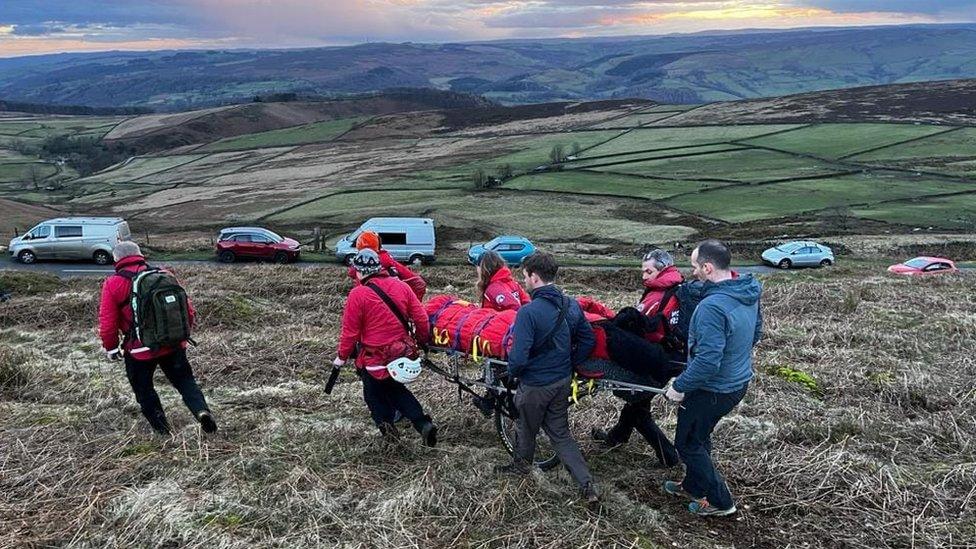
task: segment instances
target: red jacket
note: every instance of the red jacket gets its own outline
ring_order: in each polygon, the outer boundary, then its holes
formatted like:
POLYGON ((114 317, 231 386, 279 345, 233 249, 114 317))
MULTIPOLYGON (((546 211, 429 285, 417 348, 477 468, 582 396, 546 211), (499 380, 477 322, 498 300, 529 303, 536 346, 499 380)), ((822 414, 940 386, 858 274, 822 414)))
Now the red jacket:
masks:
MULTIPOLYGON (((644 285, 647 291, 636 308, 650 317, 660 314, 664 314, 664 319, 668 319, 679 306, 678 300, 673 296, 662 308, 660 302, 667 290, 674 287, 683 282, 683 276, 674 265, 667 267, 659 272, 656 278, 644 281, 644 285)), ((665 322, 661 322, 656 330, 645 335, 646 339, 653 343, 659 343, 665 337, 665 322)))
MULTIPOLYGON (((385 350, 395 343, 409 340, 409 336, 402 324, 378 294, 369 287, 357 285, 350 292, 344 308, 338 354, 339 359, 349 359, 359 344, 359 351, 356 357, 356 368, 385 365, 388 361, 385 350)), ((429 321, 424 307, 408 285, 383 270, 368 279, 388 295, 405 318, 413 322, 417 341, 425 345, 429 340, 429 321)), ((385 370, 370 373, 380 379, 389 377, 385 370)))
MULTIPOLYGON (((397 261, 385 250, 381 249, 378 254, 382 268, 391 275, 402 280, 407 280, 419 276, 407 267, 397 261)), ((347 272, 348 276, 354 281, 354 285, 358 286, 359 282, 355 268, 350 266, 347 272)), ((425 294, 425 284, 422 289, 418 285, 414 291, 418 298, 422 300, 425 294)))
POLYGON ((513 280, 509 267, 503 266, 493 275, 482 297, 481 307, 493 309, 498 311, 511 310, 517 310, 523 305, 532 300, 517 281, 513 280))
MULTIPOLYGON (((112 275, 107 278, 103 284, 99 310, 99 332, 104 350, 111 350, 119 347, 120 333, 127 336, 133 325, 133 314, 130 302, 132 281, 122 276, 112 275)), ((144 256, 130 256, 120 259, 115 265, 116 272, 123 271, 140 272, 147 269, 144 256)), ((149 360, 170 354, 177 350, 176 347, 163 347, 154 351, 146 351, 130 354, 136 360, 149 360)), ((124 349, 128 354, 132 349, 143 347, 141 341, 130 339, 125 342, 124 349)), ((191 327, 195 317, 195 311, 188 299, 191 327)), ((182 342, 182 348, 186 348, 186 342, 182 342)))

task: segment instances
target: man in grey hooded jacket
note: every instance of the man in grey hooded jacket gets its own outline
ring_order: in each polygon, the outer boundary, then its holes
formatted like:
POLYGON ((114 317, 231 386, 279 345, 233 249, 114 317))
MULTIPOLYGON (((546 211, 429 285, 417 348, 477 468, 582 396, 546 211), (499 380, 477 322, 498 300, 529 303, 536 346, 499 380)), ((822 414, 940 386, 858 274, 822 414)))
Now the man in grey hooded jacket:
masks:
POLYGON ((668 398, 681 403, 675 437, 675 446, 686 467, 685 477, 680 483, 671 481, 665 483, 665 492, 692 498, 689 511, 701 516, 727 516, 737 511, 725 481, 711 460, 711 434, 718 422, 743 399, 752 376, 752 349, 760 339, 762 327, 760 306, 761 284, 751 276, 737 277, 730 269, 731 255, 727 247, 716 240, 706 240, 692 252, 691 260, 695 277, 704 282, 702 290, 704 297, 692 313, 688 341, 688 362, 686 370, 676 378, 668 392, 668 398))

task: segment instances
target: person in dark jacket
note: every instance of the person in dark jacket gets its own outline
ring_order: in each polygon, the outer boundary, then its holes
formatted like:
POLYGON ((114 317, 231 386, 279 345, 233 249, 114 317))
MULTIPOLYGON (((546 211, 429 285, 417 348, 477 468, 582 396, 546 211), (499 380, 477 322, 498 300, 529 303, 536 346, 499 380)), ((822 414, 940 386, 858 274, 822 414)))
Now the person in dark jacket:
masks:
POLYGON ((669 399, 683 404, 679 411, 674 445, 687 469, 682 482, 666 481, 664 488, 666 493, 693 498, 688 510, 699 516, 726 516, 737 512, 726 482, 716 469, 711 458, 711 434, 718 422, 743 399, 752 376, 752 349, 761 337, 762 325, 760 306, 761 284, 750 276, 734 277, 730 269, 731 255, 727 247, 716 240, 703 241, 693 252, 691 258, 695 277, 703 281, 703 298, 697 305, 691 318, 688 341, 689 356, 686 370, 676 378, 667 393, 669 399))
MULTIPOLYGON (((607 430, 595 427, 591 431, 592 438, 611 448, 627 443, 635 430, 644 438, 653 449, 661 467, 672 467, 679 464, 680 460, 674 445, 656 423, 651 413, 652 395, 624 395, 626 402, 622 408, 617 423, 607 430)), ((679 285, 684 279, 675 266, 671 254, 661 249, 656 249, 649 252, 644 256, 642 266, 642 275, 645 291, 636 309, 646 316, 661 316, 666 319, 677 307, 677 300, 672 296, 668 299, 668 303, 662 303, 668 291, 679 285)), ((645 333, 644 337, 650 342, 657 345, 664 339, 665 328, 662 321, 658 321, 653 329, 645 333)))
POLYGON ((508 373, 520 381, 515 399, 518 414, 516 451, 512 463, 495 468, 498 473, 523 474, 529 472, 535 453, 536 439, 540 429, 544 429, 563 464, 579 484, 584 498, 589 505, 599 501, 599 495, 578 445, 569 430, 568 413, 573 367, 587 359, 595 343, 594 334, 576 300, 565 296, 554 284, 559 265, 551 254, 538 252, 525 259, 522 266, 525 286, 530 289, 532 301, 518 309, 513 330, 513 345, 508 355, 508 373))
MULTIPOLYGON (((126 374, 143 414, 156 432, 163 435, 171 434, 171 429, 153 382, 153 377, 157 367, 163 371, 169 381, 179 392, 186 406, 193 414, 205 432, 212 433, 217 431, 217 425, 193 374, 186 352, 186 341, 180 345, 150 350, 134 337, 129 337, 134 321, 133 311, 130 302, 133 281, 130 274, 140 272, 149 268, 137 244, 130 241, 118 242, 113 251, 116 272, 105 280, 102 289, 99 311, 99 333, 104 351, 109 360, 124 359, 126 374)), ((195 316, 195 311, 191 303, 187 302, 191 325, 195 316)))

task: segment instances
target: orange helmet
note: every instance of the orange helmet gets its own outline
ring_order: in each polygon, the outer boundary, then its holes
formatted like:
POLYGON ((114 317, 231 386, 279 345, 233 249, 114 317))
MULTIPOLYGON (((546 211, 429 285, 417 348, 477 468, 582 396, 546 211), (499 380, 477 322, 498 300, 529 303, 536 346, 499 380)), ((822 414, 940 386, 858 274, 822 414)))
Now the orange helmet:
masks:
POLYGON ((373 231, 365 231, 359 235, 356 241, 356 246, 357 250, 370 249, 378 253, 380 249, 381 242, 378 234, 373 231))

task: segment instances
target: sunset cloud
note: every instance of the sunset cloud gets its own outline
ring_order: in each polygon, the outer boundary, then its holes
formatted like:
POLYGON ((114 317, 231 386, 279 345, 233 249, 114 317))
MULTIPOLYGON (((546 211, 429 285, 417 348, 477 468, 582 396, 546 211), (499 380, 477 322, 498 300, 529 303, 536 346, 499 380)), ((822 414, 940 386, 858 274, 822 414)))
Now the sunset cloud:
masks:
POLYGON ((369 41, 432 42, 598 35, 656 34, 749 28, 780 28, 805 26, 959 22, 976 20, 976 0, 755 0, 327 0, 0 0, 0 57, 67 51, 220 47, 275 48, 349 44, 369 41))

